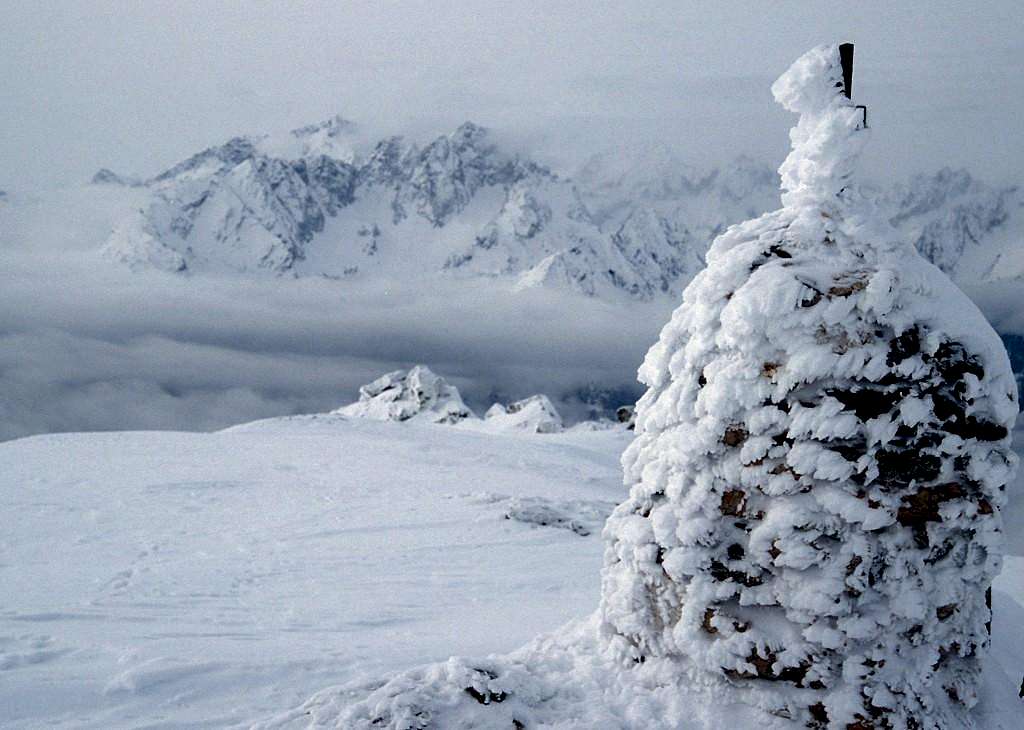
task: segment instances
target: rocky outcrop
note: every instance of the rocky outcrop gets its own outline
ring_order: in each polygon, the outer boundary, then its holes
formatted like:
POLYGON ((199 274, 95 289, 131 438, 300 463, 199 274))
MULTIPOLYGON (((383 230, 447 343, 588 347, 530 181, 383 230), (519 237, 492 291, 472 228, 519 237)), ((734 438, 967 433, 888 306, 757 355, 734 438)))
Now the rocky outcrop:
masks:
POLYGON ((142 184, 138 178, 120 175, 106 168, 102 168, 94 174, 90 182, 95 185, 137 186, 142 184))
POLYGON ((616 418, 619 423, 625 425, 628 430, 635 430, 636 415, 635 413, 635 405, 622 405, 616 411, 616 418))
POLYGON ((359 401, 331 412, 338 415, 386 421, 411 421, 446 424, 453 424, 468 418, 476 418, 475 414, 465 405, 456 387, 452 385, 423 365, 418 365, 407 371, 395 371, 384 375, 370 383, 361 387, 359 401))
POLYGON ((485 415, 485 420, 488 425, 505 430, 519 430, 534 433, 555 433, 563 430, 564 426, 560 414, 547 396, 539 394, 505 405, 496 403, 489 408, 485 415))

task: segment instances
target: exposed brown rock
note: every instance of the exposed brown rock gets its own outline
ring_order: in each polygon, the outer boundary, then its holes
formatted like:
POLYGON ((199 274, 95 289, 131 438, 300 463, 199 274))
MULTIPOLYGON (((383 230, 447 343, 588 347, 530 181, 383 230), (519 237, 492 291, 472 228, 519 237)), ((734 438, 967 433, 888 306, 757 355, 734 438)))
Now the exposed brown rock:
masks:
POLYGON ((866 288, 868 283, 866 279, 854 279, 854 280, 842 283, 838 283, 828 290, 828 295, 832 297, 847 297, 866 288))
POLYGON ((913 527, 922 525, 926 522, 940 522, 939 510, 941 503, 962 497, 964 493, 962 486, 955 482, 951 482, 930 487, 924 487, 912 494, 901 497, 903 504, 897 511, 897 520, 901 525, 913 527))
POLYGON ((740 517, 744 516, 746 504, 746 493, 738 489, 731 489, 723 493, 721 501, 720 510, 723 515, 740 517))
POLYGON ((702 629, 709 634, 713 635, 718 633, 718 629, 714 627, 711 623, 716 614, 713 608, 707 608, 705 611, 702 622, 702 629))
POLYGON ((739 446, 746 441, 749 435, 743 424, 733 424, 727 428, 723 436, 722 441, 726 446, 735 447, 739 446))

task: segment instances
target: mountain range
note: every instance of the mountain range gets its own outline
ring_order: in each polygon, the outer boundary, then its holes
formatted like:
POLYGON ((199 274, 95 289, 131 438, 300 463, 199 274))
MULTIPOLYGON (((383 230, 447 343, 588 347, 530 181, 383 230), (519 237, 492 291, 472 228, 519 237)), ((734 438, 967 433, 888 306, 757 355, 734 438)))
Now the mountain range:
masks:
MULTIPOLYGON (((338 117, 279 136, 239 137, 203 151, 144 181, 101 170, 92 182, 144 189, 145 204, 117 224, 102 249, 105 256, 133 268, 151 267, 179 273, 210 272, 276 276, 321 276, 340 280, 437 276, 503 279, 516 287, 555 286, 590 296, 646 300, 677 295, 701 267, 709 242, 729 225, 778 207, 778 177, 770 167, 743 156, 710 172, 695 170, 666 149, 595 155, 569 176, 502 147, 488 130, 469 122, 422 145, 398 136, 372 141, 354 124, 338 117)), ((1023 231, 1020 190, 989 185, 965 171, 946 168, 869 192, 901 235, 912 239, 923 254, 962 284, 1023 280, 1024 256, 1017 245, 1023 231)))

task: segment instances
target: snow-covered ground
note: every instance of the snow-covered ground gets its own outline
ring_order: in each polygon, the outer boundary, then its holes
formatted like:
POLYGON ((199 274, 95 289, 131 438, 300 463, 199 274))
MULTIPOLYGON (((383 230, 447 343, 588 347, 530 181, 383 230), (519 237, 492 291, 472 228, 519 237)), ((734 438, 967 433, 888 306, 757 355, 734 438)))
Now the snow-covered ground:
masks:
MULTIPOLYGON (((0 444, 0 727, 150 728, 244 726, 286 713, 326 687, 365 680, 448 656, 509 652, 534 637, 592 612, 598 602, 602 544, 594 525, 623 494, 618 457, 632 435, 620 429, 543 434, 492 433, 469 427, 371 421, 324 416, 270 420, 212 434, 149 432, 44 435, 0 444)), ((1024 510, 1018 498, 1007 515, 1011 557, 996 585, 991 692, 1015 690, 1024 668, 1024 510)), ((1015 707, 1016 696, 982 698, 991 727, 1015 728, 1019 715, 996 716, 990 711, 1015 707)))
POLYGON ((7 728, 68 727, 196 727, 244 724, 292 707, 326 686, 459 653, 504 652, 595 608, 601 551, 599 535, 506 518, 577 510, 584 523, 622 497, 618 456, 630 436, 620 429, 551 435, 493 434, 455 427, 347 419, 335 416, 276 420, 215 434, 152 432, 46 435, 0 444, 0 726, 7 728))

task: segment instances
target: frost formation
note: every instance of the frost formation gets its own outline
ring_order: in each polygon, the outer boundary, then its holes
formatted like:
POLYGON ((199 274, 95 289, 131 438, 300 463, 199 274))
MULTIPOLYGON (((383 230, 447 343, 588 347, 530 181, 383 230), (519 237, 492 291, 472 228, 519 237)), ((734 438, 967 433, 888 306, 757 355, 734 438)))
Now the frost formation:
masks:
POLYGON ((781 167, 783 208, 729 229, 710 246, 706 269, 696 276, 641 368, 640 379, 650 388, 636 407, 636 439, 622 458, 630 496, 609 519, 600 615, 602 635, 615 652, 636 662, 677 659, 707 679, 767 693, 777 715, 822 728, 970 728, 969 708, 976 703, 980 653, 988 642, 986 592, 1000 567, 1002 544, 1000 511, 1015 462, 1009 432, 1017 413, 1017 390, 1004 348, 984 317, 938 268, 925 261, 849 183, 867 136, 859 112, 843 94, 838 47, 822 46, 802 56, 771 88, 778 103, 801 116, 791 134, 792 150, 781 167))

